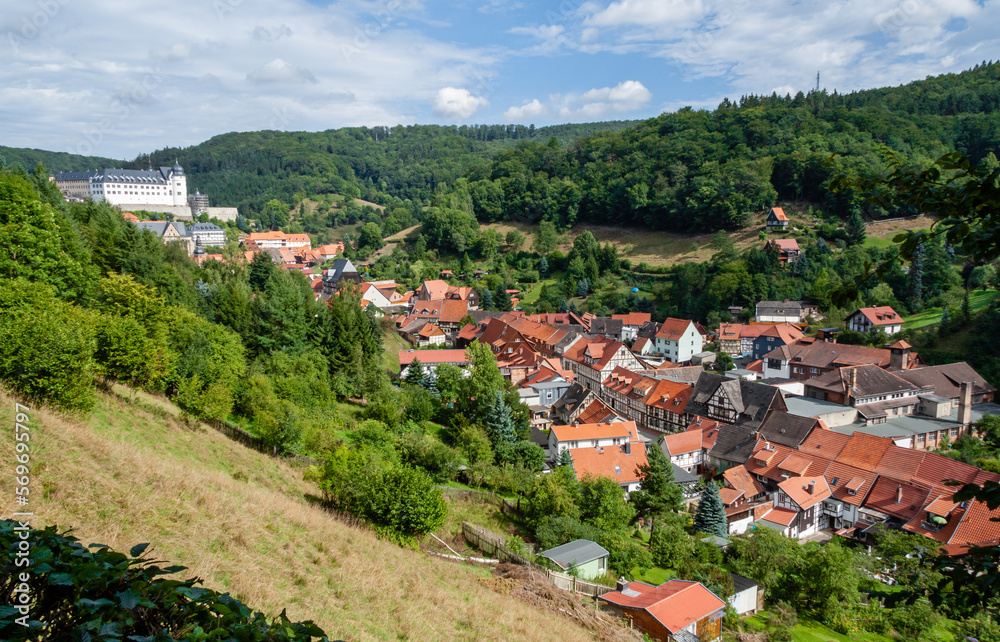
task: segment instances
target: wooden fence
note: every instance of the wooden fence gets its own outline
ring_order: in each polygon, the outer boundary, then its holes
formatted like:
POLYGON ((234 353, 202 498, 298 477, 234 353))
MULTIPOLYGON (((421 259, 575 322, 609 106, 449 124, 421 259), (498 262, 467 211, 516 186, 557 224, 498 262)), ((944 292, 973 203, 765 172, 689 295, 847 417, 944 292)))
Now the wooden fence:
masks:
MULTIPOLYGON (((537 564, 531 560, 509 549, 506 545, 506 540, 500 535, 482 527, 463 521, 463 535, 469 544, 503 562, 526 566, 537 572, 560 589, 590 596, 595 598, 616 589, 590 582, 562 573, 552 571, 537 564)), ((517 502, 511 502, 516 507, 517 502)))

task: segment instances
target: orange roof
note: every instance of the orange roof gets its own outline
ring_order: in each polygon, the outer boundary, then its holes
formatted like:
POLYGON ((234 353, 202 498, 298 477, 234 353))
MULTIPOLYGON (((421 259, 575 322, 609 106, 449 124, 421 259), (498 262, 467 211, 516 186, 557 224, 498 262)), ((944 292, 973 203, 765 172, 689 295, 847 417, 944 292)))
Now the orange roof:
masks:
POLYGON ((790 454, 778 464, 779 469, 798 475, 804 474, 809 468, 812 463, 812 460, 796 453, 790 454))
POLYGON ((405 351, 399 351, 399 358, 402 367, 411 364, 414 359, 418 359, 423 364, 439 364, 443 363, 456 364, 465 364, 467 361, 464 350, 409 350, 405 351))
POLYGON ((743 326, 742 324, 730 323, 722 323, 719 327, 718 335, 720 340, 724 340, 731 341, 740 339, 743 326))
POLYGON ((663 442, 667 448, 671 456, 700 451, 702 447, 702 433, 699 431, 686 431, 667 435, 663 437, 663 442))
POLYGON ((795 520, 797 516, 796 512, 788 509, 776 507, 766 513, 761 519, 787 527, 791 525, 795 520))
POLYGON ((664 322, 656 337, 668 340, 679 340, 692 324, 693 321, 673 318, 667 318, 664 322))
POLYGON ((865 506, 904 520, 908 520, 915 516, 924 504, 930 492, 928 487, 879 476, 865 501, 865 506))
POLYGON ((881 459, 886 450, 894 443, 888 438, 879 437, 859 432, 855 432, 851 435, 849 440, 836 458, 836 461, 865 470, 873 470, 881 459))
POLYGON ((719 489, 719 495, 724 505, 729 506, 741 498, 745 495, 744 491, 726 487, 719 489))
POLYGON ((136 223, 140 221, 140 220, 137 216, 130 212, 123 212, 122 216, 125 220, 129 222, 136 223))
POLYGON ((462 318, 468 314, 468 302, 457 299, 447 299, 442 302, 439 319, 440 323, 451 323, 456 324, 460 322, 462 318))
POLYGON ((926 452, 902 447, 892 444, 886 450, 873 470, 879 474, 901 480, 910 480, 914 478, 920 465, 927 454, 926 452))
POLYGON ((423 287, 426 291, 430 301, 442 300, 446 297, 449 287, 445 281, 438 279, 440 280, 432 280, 423 282, 423 287))
POLYGON ((799 450, 805 453, 813 454, 828 458, 833 459, 842 451, 850 439, 850 436, 839 433, 826 429, 814 429, 799 447, 799 450))
POLYGON ((680 382, 668 380, 658 380, 655 385, 646 396, 645 405, 655 408, 663 409, 678 414, 683 414, 693 392, 693 387, 680 382))
POLYGON ((811 476, 809 477, 792 477, 778 484, 779 488, 784 492, 804 510, 831 496, 831 491, 828 483, 823 476, 811 476))
POLYGON ((605 423, 600 423, 553 426, 551 429, 559 442, 619 438, 635 438, 637 434, 634 422, 628 421, 627 422, 605 423))
POLYGON ((582 413, 576 419, 581 423, 598 423, 607 421, 618 416, 613 409, 600 399, 595 397, 582 413))
POLYGON ((577 448, 569 450, 573 461, 573 467, 577 477, 580 481, 587 476, 612 478, 621 484, 629 484, 639 482, 639 477, 636 469, 648 463, 646 452, 644 447, 639 441, 628 444, 628 453, 625 446, 607 446, 599 448, 577 448))
POLYGON ((903 321, 902 317, 890 306, 880 306, 876 307, 861 308, 854 313, 860 313, 867 318, 870 323, 874 326, 884 326, 901 324, 903 321))
POLYGON ((620 314, 612 315, 612 319, 621 320, 624 326, 640 326, 651 321, 651 313, 646 313, 633 312, 626 314, 620 314))
POLYGON ((797 251, 800 249, 796 239, 777 239, 772 241, 772 243, 780 248, 781 250, 788 251, 792 250, 797 251))
POLYGON ((425 338, 430 338, 438 336, 444 336, 445 334, 438 326, 431 323, 427 323, 418 333, 418 336, 425 338))
POLYGON ((724 609, 726 603, 700 583, 680 580, 671 580, 657 587, 643 582, 633 581, 628 584, 629 595, 614 591, 604 594, 601 599, 626 608, 645 610, 669 631, 671 635, 691 625, 724 609))
POLYGON ((778 220, 787 221, 789 220, 783 211, 783 208, 779 207, 773 207, 770 213, 774 214, 778 220))
POLYGON ((763 485, 749 474, 745 466, 741 465, 726 470, 723 474, 724 480, 733 488, 742 492, 748 498, 758 495, 765 492, 763 485))
POLYGON ((873 472, 863 470, 837 462, 831 462, 823 474, 830 485, 832 496, 844 502, 859 507, 876 480, 877 474, 873 472))

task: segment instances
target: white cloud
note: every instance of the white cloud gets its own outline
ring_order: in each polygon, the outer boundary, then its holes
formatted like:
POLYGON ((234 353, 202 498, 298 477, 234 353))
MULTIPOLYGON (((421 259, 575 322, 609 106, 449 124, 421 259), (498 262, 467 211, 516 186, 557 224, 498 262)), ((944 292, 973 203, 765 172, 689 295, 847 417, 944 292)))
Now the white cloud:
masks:
POLYGON ((651 101, 652 94, 640 81, 626 80, 613 87, 594 88, 578 96, 572 95, 553 95, 552 102, 558 105, 559 116, 573 120, 603 118, 610 115, 634 111, 644 107, 651 101))
POLYGON ((549 113, 549 109, 536 98, 526 103, 519 107, 513 106, 507 109, 502 116, 505 123, 523 123, 547 114, 549 113))
POLYGON ((255 72, 248 74, 247 79, 255 83, 287 83, 298 84, 309 83, 314 84, 318 82, 314 75, 307 69, 296 67, 279 58, 268 63, 255 72))
POLYGON ((487 98, 474 96, 469 90, 463 88, 445 87, 439 90, 433 104, 432 113, 436 116, 450 120, 464 120, 469 118, 482 107, 490 106, 487 98))

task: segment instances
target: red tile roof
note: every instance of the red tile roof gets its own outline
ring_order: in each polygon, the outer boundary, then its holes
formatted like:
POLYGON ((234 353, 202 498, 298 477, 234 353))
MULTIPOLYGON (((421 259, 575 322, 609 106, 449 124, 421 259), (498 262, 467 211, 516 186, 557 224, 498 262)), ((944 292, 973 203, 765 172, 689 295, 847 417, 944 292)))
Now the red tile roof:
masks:
POLYGON ((825 478, 821 476, 811 476, 807 477, 792 477, 778 484, 779 488, 804 510, 809 508, 831 496, 831 490, 825 478))
POLYGON ((651 321, 651 313, 646 313, 633 312, 626 314, 620 314, 612 315, 612 319, 621 320, 624 326, 640 326, 651 321))
POLYGON ((758 519, 764 520, 787 527, 791 525, 795 520, 797 516, 797 512, 785 508, 775 507, 758 519))
POLYGON ((789 220, 783 211, 782 207, 773 207, 770 213, 773 213, 778 220, 785 221, 789 220))
POLYGON ((741 465, 726 470, 723 474, 724 480, 733 488, 742 492, 748 499, 765 492, 764 486, 758 481, 750 475, 745 466, 741 465))
POLYGON ((849 441, 850 436, 823 429, 814 429, 799 447, 799 450, 805 453, 819 455, 831 459, 836 458, 849 441))
POLYGON ((870 323, 874 326, 881 326, 902 324, 903 320, 901 316, 890 306, 880 306, 876 307, 861 308, 854 313, 860 313, 867 318, 870 323))
POLYGON ((581 423, 595 423, 606 422, 618 416, 616 412, 603 401, 595 397, 585 409, 580 414, 577 419, 581 423))
POLYGON ((811 464, 813 463, 811 459, 793 452, 783 459, 778 465, 779 470, 790 472, 798 475, 802 475, 809 471, 811 464))
POLYGON ((914 517, 925 503, 931 491, 928 487, 880 476, 875 483, 865 502, 865 506, 904 520, 908 520, 914 517))
POLYGON ((744 491, 726 487, 724 487, 718 491, 724 505, 730 506, 745 495, 744 491))
POLYGON ((902 447, 892 444, 885 452, 873 470, 882 475, 901 480, 910 480, 914 478, 927 452, 902 447))
POLYGON ((456 324, 460 322, 462 318, 468 314, 468 305, 467 301, 456 299, 447 299, 442 302, 441 307, 439 321, 442 323, 451 323, 456 324))
POLYGON ((424 281, 423 288, 426 292, 430 301, 443 300, 448 292, 449 286, 445 281, 439 279, 437 280, 424 281))
POLYGON ((824 476, 830 485, 832 495, 837 499, 849 504, 860 506, 877 479, 877 474, 837 462, 831 462, 825 471, 824 476))
POLYGON ((691 320, 687 320, 672 318, 667 318, 664 322, 656 337, 662 339, 674 341, 679 340, 692 324, 691 320))
POLYGON ((890 438, 879 437, 855 431, 836 459, 839 462, 865 470, 873 470, 889 447, 894 444, 890 438))
POLYGON ((663 441, 671 456, 675 456, 688 453, 699 452, 702 448, 702 433, 699 431, 687 431, 664 436, 663 441))
POLYGON ((600 599, 628 608, 646 610, 670 632, 675 633, 723 609, 726 603, 700 583, 677 580, 672 580, 657 587, 638 581, 630 582, 627 589, 639 595, 631 596, 615 591, 604 594, 600 599))

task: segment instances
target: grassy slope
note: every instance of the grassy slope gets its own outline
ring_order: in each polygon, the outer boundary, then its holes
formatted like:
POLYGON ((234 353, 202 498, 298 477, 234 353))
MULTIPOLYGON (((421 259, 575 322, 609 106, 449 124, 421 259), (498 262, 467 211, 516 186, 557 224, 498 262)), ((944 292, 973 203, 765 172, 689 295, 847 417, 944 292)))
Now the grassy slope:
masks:
MULTIPOLYGON (((301 471, 235 444, 207 427, 192 428, 104 395, 91 416, 79 422, 47 411, 32 412, 34 458, 32 497, 36 522, 71 527, 83 542, 100 542, 124 551, 138 542, 151 542, 156 558, 185 565, 211 588, 230 592, 254 607, 275 615, 286 607, 292 619, 314 619, 332 636, 350 639, 589 639, 591 635, 571 622, 485 588, 478 581, 487 571, 442 561, 376 539, 368 530, 339 521, 307 501, 314 489, 302 480, 301 471)), ((12 427, 14 399, 0 390, 0 425, 12 427)), ((12 453, 12 430, 1 430, 0 449, 12 453)), ((13 497, 12 479, 5 475, 0 490, 7 499, 13 497)), ((3 516, 8 517, 14 508, 6 502, 3 516)))
MULTIPOLYGON (((928 308, 918 313, 904 317, 904 327, 908 329, 916 329, 939 324, 943 316, 943 309, 939 307, 934 308, 928 308)), ((970 309, 973 314, 977 314, 988 307, 996 295, 996 290, 986 290, 984 291, 976 291, 970 293, 970 309)))

